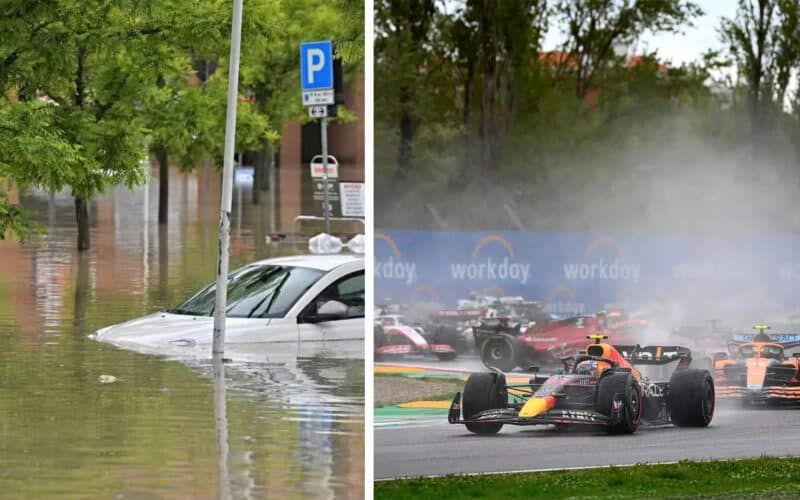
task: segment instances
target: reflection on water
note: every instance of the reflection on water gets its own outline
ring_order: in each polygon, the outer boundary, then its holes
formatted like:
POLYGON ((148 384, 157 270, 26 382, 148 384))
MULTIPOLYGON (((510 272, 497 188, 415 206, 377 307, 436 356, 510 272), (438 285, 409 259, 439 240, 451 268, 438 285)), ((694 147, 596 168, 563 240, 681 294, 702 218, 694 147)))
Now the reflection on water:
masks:
MULTIPOLYGON (((85 255, 77 255, 72 199, 60 194, 32 193, 21 198, 52 229, 40 242, 22 247, 11 241, 0 243, 0 491, 26 497, 53 496, 211 498, 229 495, 234 498, 292 497, 355 498, 363 494, 363 360, 303 359, 282 365, 230 364, 215 367, 211 360, 181 363, 119 350, 86 338, 93 330, 173 305, 214 278, 219 186, 217 174, 204 170, 192 175, 172 174, 169 227, 157 225, 157 185, 131 191, 119 187, 92 205, 92 250, 85 255), (119 378, 117 383, 101 384, 97 378, 105 373, 119 378)), ((305 250, 265 244, 271 217, 268 198, 252 206, 250 186, 239 184, 235 190, 231 241, 231 269, 253 260, 305 250)))

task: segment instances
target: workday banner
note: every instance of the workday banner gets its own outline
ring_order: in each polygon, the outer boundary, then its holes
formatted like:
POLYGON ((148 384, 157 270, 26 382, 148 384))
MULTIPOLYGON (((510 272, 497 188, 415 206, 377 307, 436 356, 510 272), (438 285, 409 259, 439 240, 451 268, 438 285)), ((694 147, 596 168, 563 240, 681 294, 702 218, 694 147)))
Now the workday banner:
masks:
POLYGON ((758 301, 783 309, 800 305, 800 237, 794 235, 745 238, 722 238, 670 233, 619 233, 461 232, 377 231, 375 235, 375 256, 376 302, 390 297, 394 303, 428 302, 450 307, 473 292, 488 295, 516 295, 543 301, 551 312, 562 314, 592 312, 612 304, 627 307, 637 307, 652 301, 663 301, 678 298, 689 301, 712 304, 758 301))

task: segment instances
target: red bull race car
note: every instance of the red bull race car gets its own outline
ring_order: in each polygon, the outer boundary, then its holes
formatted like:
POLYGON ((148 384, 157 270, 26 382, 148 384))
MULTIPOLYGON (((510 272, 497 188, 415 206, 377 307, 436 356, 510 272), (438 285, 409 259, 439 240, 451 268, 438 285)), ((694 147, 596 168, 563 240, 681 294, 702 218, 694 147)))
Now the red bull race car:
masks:
POLYGON ((734 340, 729 346, 730 353, 717 353, 713 355, 717 386, 717 395, 722 398, 741 400, 754 403, 758 402, 775 403, 787 402, 796 403, 800 402, 800 353, 796 353, 791 359, 784 354, 784 345, 773 340, 766 332, 771 327, 764 325, 755 325, 758 334, 748 337, 735 335, 734 340))
POLYGON ((564 359, 565 370, 550 377, 535 377, 526 384, 507 385, 505 375, 499 371, 470 374, 462 393, 455 394, 447 420, 452 424, 464 424, 469 431, 478 434, 495 434, 505 425, 532 425, 553 424, 558 426, 579 425, 601 426, 614 435, 634 433, 642 422, 654 425, 672 424, 684 427, 706 427, 712 421, 715 405, 714 382, 709 371, 688 368, 691 361, 690 349, 679 346, 613 346, 603 342, 607 337, 599 334, 588 336, 593 341, 582 354, 564 359))
POLYGON ((385 315, 377 317, 374 329, 374 356, 376 361, 380 361, 390 356, 417 354, 423 355, 432 354, 444 361, 455 359, 458 354, 457 345, 459 341, 459 335, 457 330, 443 325, 429 333, 421 328, 408 325, 402 315, 385 315))

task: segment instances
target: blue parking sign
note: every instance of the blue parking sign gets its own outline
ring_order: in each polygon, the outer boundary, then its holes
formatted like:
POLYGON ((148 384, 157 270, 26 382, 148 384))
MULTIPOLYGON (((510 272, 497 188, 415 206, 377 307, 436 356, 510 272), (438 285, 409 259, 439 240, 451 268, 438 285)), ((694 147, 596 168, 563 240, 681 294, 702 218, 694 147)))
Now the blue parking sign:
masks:
POLYGON ((301 73, 301 87, 303 91, 324 90, 333 89, 334 85, 333 76, 333 49, 331 41, 318 41, 314 42, 305 42, 300 45, 301 73))

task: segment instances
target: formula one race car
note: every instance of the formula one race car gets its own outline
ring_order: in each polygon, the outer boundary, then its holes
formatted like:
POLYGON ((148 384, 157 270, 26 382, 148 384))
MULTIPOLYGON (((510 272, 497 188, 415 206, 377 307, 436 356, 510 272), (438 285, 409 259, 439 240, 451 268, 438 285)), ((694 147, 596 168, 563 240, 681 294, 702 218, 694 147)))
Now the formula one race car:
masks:
POLYGON ((788 402, 800 402, 800 354, 796 353, 793 359, 786 359, 782 345, 775 342, 765 332, 771 327, 757 324, 754 328, 759 332, 750 342, 730 345, 731 354, 717 353, 713 354, 717 385, 717 395, 723 398, 733 398, 751 402, 767 402, 771 403, 788 402))
POLYGON ((616 310, 613 317, 603 311, 591 316, 580 316, 525 325, 508 318, 485 319, 481 325, 473 329, 477 349, 485 366, 507 372, 517 367, 525 368, 534 363, 558 363, 559 358, 575 354, 584 346, 587 333, 594 332, 601 332, 610 334, 626 343, 634 343, 641 329, 647 325, 646 320, 628 319, 616 310))
POLYGON ((692 358, 689 349, 681 346, 614 346, 601 342, 608 337, 601 335, 589 335, 592 342, 583 354, 563 359, 566 370, 548 378, 536 376, 527 384, 507 385, 505 375, 500 372, 470 374, 462 395, 457 393, 451 405, 448 417, 449 423, 466 425, 468 430, 477 434, 495 434, 506 424, 519 425, 553 424, 558 425, 600 425, 613 434, 634 433, 642 421, 656 426, 671 423, 677 426, 707 427, 713 418, 715 403, 714 381, 708 371, 688 368, 692 358))
POLYGON ((376 318, 374 329, 374 352, 375 360, 379 361, 389 355, 418 354, 433 354, 443 361, 455 359, 458 355, 457 346, 460 340, 458 331, 454 328, 443 325, 428 333, 421 328, 408 325, 402 315, 386 315, 376 318))
POLYGON ((447 342, 454 342, 454 346, 459 354, 469 353, 474 347, 472 329, 473 325, 478 325, 483 314, 483 310, 465 309, 462 310, 442 309, 431 311, 421 323, 426 334, 437 335, 447 342))

